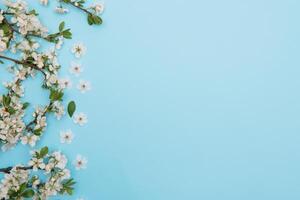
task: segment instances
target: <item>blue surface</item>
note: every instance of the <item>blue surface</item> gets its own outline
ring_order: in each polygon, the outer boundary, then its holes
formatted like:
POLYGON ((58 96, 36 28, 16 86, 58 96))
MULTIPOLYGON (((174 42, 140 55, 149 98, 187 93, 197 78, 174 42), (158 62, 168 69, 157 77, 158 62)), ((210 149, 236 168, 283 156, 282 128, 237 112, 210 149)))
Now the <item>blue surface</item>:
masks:
MULTIPOLYGON (((54 119, 41 143, 64 150, 72 160, 78 152, 88 157, 88 167, 85 171, 75 172, 74 176, 78 181, 75 197, 83 197, 88 200, 201 200, 295 200, 300 198, 300 97, 299 22, 300 16, 298 0, 210 0, 154 0, 150 1, 138 0, 115 1, 106 0, 105 23, 101 27, 93 28, 87 26, 80 13, 76 11, 64 17, 53 14, 51 10, 38 6, 37 0, 30 0, 32 6, 38 8, 44 20, 54 29, 63 18, 73 31, 74 41, 83 41, 88 48, 88 52, 81 62, 85 68, 82 78, 92 81, 92 91, 84 95, 73 89, 67 95, 68 99, 75 99, 78 103, 79 110, 88 113, 89 123, 82 128, 77 127, 67 118, 57 123, 54 119), (59 131, 70 128, 75 132, 74 142, 70 145, 60 145, 59 140, 59 131)), ((13 162, 1 153, 0 158, 5 164, 26 159, 27 152, 20 146, 9 155, 17 155, 13 162)), ((68 50, 72 42, 67 42, 67 49, 60 55, 66 71, 70 61, 74 59, 68 50)), ((36 96, 36 102, 47 97, 45 93, 45 97, 36 96)), ((39 90, 37 86, 31 93, 39 90)))

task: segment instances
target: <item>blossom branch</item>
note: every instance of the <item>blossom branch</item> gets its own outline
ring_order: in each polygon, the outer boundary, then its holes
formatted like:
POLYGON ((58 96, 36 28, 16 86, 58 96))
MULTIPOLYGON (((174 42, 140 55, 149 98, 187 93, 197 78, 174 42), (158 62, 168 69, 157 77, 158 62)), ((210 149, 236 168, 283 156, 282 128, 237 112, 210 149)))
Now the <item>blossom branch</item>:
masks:
MULTIPOLYGON (((16 24, 12 23, 9 22, 7 15, 12 17, 13 13, 5 12, 3 12, 4 11, 0 9, 0 14, 2 11, 3 17, 4 17, 3 20, 4 24, 8 27, 11 33, 10 35, 8 45, 10 42, 10 41, 13 37, 13 33, 16 33, 22 36, 26 39, 29 37, 34 37, 42 39, 48 41, 48 42, 57 43, 59 42, 59 38, 62 37, 66 39, 70 39, 72 38, 72 34, 70 31, 70 29, 64 29, 64 23, 65 22, 62 22, 59 27, 59 31, 55 33, 46 35, 41 32, 42 33, 36 33, 32 31, 29 31, 25 33, 26 34, 20 32, 19 30, 15 28, 16 24), (63 26, 60 26, 62 25, 63 23, 63 26)), ((31 12, 33 13, 26 13, 26 15, 35 15, 35 12, 31 12)))
POLYGON ((51 108, 53 104, 52 100, 46 107, 44 110, 41 115, 38 115, 31 121, 26 125, 26 130, 28 131, 32 131, 30 132, 35 131, 30 127, 38 122, 37 121, 37 120, 39 116, 44 117, 51 108))
POLYGON ((87 20, 89 25, 98 25, 102 24, 102 18, 97 14, 101 14, 103 12, 103 8, 104 8, 102 4, 95 4, 95 5, 90 7, 89 9, 84 7, 85 0, 79 0, 75 1, 67 0, 60 0, 60 2, 62 2, 66 4, 68 4, 82 11, 87 14, 87 20))
POLYGON ((55 152, 49 153, 48 147, 44 147, 39 150, 34 151, 30 160, 27 166, 20 166, 1 168, 0 173, 11 174, 6 176, 0 185, 1 190, 0 193, 0 199, 21 199, 25 198, 40 199, 48 199, 48 195, 49 196, 55 195, 58 191, 61 194, 71 194, 73 193, 75 181, 70 177, 70 171, 66 169, 67 161, 66 157, 59 152, 55 152), (46 180, 42 180, 36 175, 30 175, 31 171, 37 171, 40 170, 44 171, 46 176, 46 180), (6 187, 11 185, 13 188, 7 188, 7 190, 13 189, 13 193, 9 193, 9 198, 3 195, 2 190, 6 191, 6 187), (14 186, 15 183, 19 184, 18 187, 14 186))
MULTIPOLYGON (((34 147, 36 143, 44 132, 47 125, 46 115, 49 113, 55 114, 58 119, 65 113, 63 104, 64 88, 66 88, 66 83, 62 83, 62 79, 58 77, 60 66, 57 55, 57 50, 62 44, 64 39, 72 39, 72 34, 69 28, 65 28, 65 22, 59 23, 58 32, 51 34, 48 33, 48 29, 41 23, 35 10, 28 10, 26 0, 21 0, 17 1, 7 1, 5 10, 0 10, 0 64, 7 60, 15 64, 7 70, 15 76, 12 81, 3 83, 8 90, 8 92, 0 96, 0 147, 4 151, 12 148, 21 142, 22 143, 34 147), (45 106, 38 105, 33 113, 33 119, 27 123, 25 120, 25 113, 29 103, 23 101, 24 91, 22 82, 30 76, 34 76, 36 71, 41 72, 44 77, 41 86, 49 91, 49 103, 45 106), (40 42, 39 38, 56 45, 43 52, 37 51, 43 43, 40 42), (11 53, 16 55, 12 57, 6 55, 11 53), (34 41, 33 37, 39 39, 34 41)), ((48 152, 48 146, 41 149, 32 151, 31 157, 27 165, 18 165, 2 168, 0 168, 0 172, 5 174, 0 182, 0 200, 17 199, 47 199, 52 196, 60 194, 67 194, 72 195, 75 182, 70 175, 70 170, 66 168, 67 164, 67 157, 58 151, 48 152), (38 170, 43 171, 42 175, 33 172, 38 170)), ((103 6, 99 4, 95 4, 90 7, 84 7, 85 0, 58 0, 61 2, 69 4, 73 7, 77 8, 87 14, 89 24, 102 24, 102 19, 97 15, 103 11, 103 6)), ((81 157, 76 157, 76 169, 84 168, 87 160, 81 157)), ((72 117, 76 109, 76 105, 74 101, 69 102, 67 110, 70 117, 72 117)), ((83 48, 78 44, 74 50, 74 46, 72 51, 77 58, 84 52, 83 48)), ((81 125, 87 121, 86 116, 82 114, 74 117, 74 121, 77 117, 77 123, 81 125)), ((84 89, 89 88, 87 84, 81 84, 84 89)))
MULTIPOLYGON (((10 171, 15 167, 8 167, 4 168, 0 168, 0 173, 10 173, 10 171)), ((34 168, 32 166, 28 166, 26 167, 16 167, 16 169, 21 170, 29 170, 34 168)))
POLYGON ((76 8, 77 8, 86 13, 89 15, 93 15, 93 13, 92 13, 86 9, 81 6, 80 6, 74 2, 66 0, 63 0, 63 2, 71 5, 76 8))
POLYGON ((15 64, 19 64, 21 65, 30 67, 39 71, 42 73, 43 73, 44 76, 46 76, 46 73, 41 69, 35 65, 31 63, 25 62, 27 61, 22 61, 12 58, 6 56, 0 55, 0 58, 3 59, 11 61, 15 63, 15 64))

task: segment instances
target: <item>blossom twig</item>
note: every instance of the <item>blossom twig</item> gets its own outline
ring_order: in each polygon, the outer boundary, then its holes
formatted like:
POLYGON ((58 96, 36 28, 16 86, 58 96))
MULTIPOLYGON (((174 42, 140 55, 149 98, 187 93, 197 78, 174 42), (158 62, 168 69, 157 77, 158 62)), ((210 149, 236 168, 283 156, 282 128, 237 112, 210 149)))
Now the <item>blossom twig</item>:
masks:
MULTIPOLYGON (((12 167, 7 167, 5 168, 0 168, 0 173, 10 173, 10 171, 14 168, 12 167)), ((32 166, 28 166, 26 167, 16 167, 17 169, 24 170, 29 170, 33 168, 32 166)))
MULTIPOLYGON (((11 149, 20 143, 34 147, 45 131, 47 126, 47 115, 53 113, 59 120, 65 113, 65 108, 63 103, 64 89, 68 86, 59 75, 60 66, 57 53, 63 43, 64 39, 72 39, 72 34, 69 28, 65 28, 65 21, 59 24, 57 32, 50 33, 40 20, 36 11, 28 9, 26 0, 20 0, 16 1, 6 1, 4 6, 7 8, 0 9, 0 65, 6 61, 13 64, 7 68, 7 71, 13 75, 13 80, 3 83, 7 91, 0 95, 0 146, 3 151, 11 149), (39 105, 33 105, 35 108, 31 119, 28 123, 25 117, 29 102, 25 102, 23 97, 25 93, 24 87, 22 83, 30 77, 34 77, 36 73, 42 73, 44 78, 41 83, 41 87, 49 91, 49 103, 43 106, 39 105), (55 43, 49 47, 48 49, 46 45, 50 43, 55 43), (47 44, 43 43, 40 39, 46 40, 47 44)), ((32 150, 30 159, 27 165, 18 164, 18 165, 0 168, 1 177, 0 184, 0 200, 25 199, 48 199, 59 194, 65 194, 72 195, 74 188, 75 181, 71 178, 70 171, 67 167, 67 157, 59 151, 48 152, 48 147, 44 147, 40 149, 32 150)), ((90 7, 84 7, 85 0, 58 0, 77 8, 87 14, 89 24, 102 24, 102 19, 97 15, 103 11, 103 4, 94 4, 90 7)), ((87 122, 87 117, 82 114, 74 114, 74 122, 82 125, 87 122)), ((82 157, 77 157, 75 166, 77 170, 85 167, 87 160, 82 157)), ((70 101, 68 105, 67 110, 70 117, 75 113, 76 105, 74 101, 70 101)), ((76 46, 75 56, 80 57, 84 51, 82 47, 76 46)), ((82 91, 89 89, 87 82, 82 84, 82 91)))
POLYGON ((18 64, 30 67, 39 71, 45 75, 43 76, 46 76, 45 72, 41 69, 36 66, 36 65, 23 61, 17 60, 13 58, 8 57, 1 55, 0 54, 0 58, 3 59, 11 61, 17 64, 18 64))
POLYGON ((87 14, 87 20, 89 25, 98 25, 102 24, 102 18, 97 14, 101 14, 103 11, 103 6, 102 4, 98 4, 93 7, 90 7, 90 10, 89 9, 84 7, 83 5, 85 2, 85 0, 79 0, 75 1, 69 0, 58 0, 63 3, 68 4, 82 11, 87 14), (93 11, 90 11, 91 9, 93 11))

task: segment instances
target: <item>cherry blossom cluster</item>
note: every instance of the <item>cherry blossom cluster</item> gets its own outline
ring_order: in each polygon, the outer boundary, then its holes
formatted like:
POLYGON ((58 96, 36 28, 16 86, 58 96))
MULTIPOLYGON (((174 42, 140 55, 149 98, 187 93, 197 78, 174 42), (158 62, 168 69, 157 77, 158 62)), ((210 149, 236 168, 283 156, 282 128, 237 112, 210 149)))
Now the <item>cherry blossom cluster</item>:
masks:
POLYGON ((7 94, 2 95, 0 99, 0 143, 3 151, 12 148, 21 140, 25 144, 29 144, 33 147, 45 129, 46 125, 46 113, 53 112, 59 119, 64 113, 64 109, 62 105, 63 90, 58 83, 58 71, 61 67, 58 62, 56 49, 58 48, 64 38, 70 39, 71 34, 70 29, 64 29, 64 23, 60 24, 58 33, 53 34, 49 34, 46 28, 43 26, 34 10, 28 10, 26 1, 5 1, 7 10, 1 10, 1 14, 2 22, 0 26, 6 42, 1 48, 4 54, 0 54, 0 58, 1 62, 8 61, 12 63, 8 70, 14 77, 10 82, 4 82, 4 85, 8 90, 7 94), (23 81, 30 77, 33 77, 39 73, 44 77, 42 87, 50 91, 49 104, 45 106, 37 106, 33 115, 33 119, 27 124, 23 119, 28 103, 21 100, 24 95, 24 89, 22 85, 23 81), (40 43, 37 42, 36 38, 41 38, 54 43, 54 47, 43 51, 40 50, 40 43), (7 56, 8 52, 15 55, 11 57, 7 56))
MULTIPOLYGON (((104 4, 102 3, 94 3, 88 6, 85 6, 86 2, 87 4, 86 0, 57 0, 58 5, 54 8, 57 13, 64 14, 69 12, 68 6, 74 7, 87 14, 87 21, 89 25, 94 25, 102 24, 102 20, 100 16, 99 15, 103 13, 104 9, 104 4)), ((42 5, 46 6, 48 5, 50 1, 48 0, 39 0, 42 5)))
POLYGON ((52 196, 56 196, 58 194, 62 194, 66 193, 71 195, 73 192, 75 181, 71 178, 70 174, 70 170, 66 168, 67 163, 67 159, 65 155, 58 151, 53 152, 49 154, 47 146, 39 150, 33 150, 31 153, 32 157, 30 161, 28 162, 28 166, 18 165, 12 168, 1 169, 5 174, 3 179, 0 184, 0 199, 18 199, 31 198, 35 200, 46 199, 52 196))
MULTIPOLYGON (((75 113, 76 105, 74 101, 69 102, 65 109, 63 102, 64 93, 66 89, 70 88, 71 84, 70 79, 59 77, 59 71, 61 67, 58 60, 58 52, 61 48, 65 39, 72 39, 72 34, 69 28, 65 28, 65 22, 59 24, 57 32, 50 33, 40 20, 36 11, 28 8, 27 4, 25 0, 5 0, 3 8, 0 5, 0 65, 7 64, 7 70, 12 76, 11 80, 2 83, 7 91, 0 96, 0 146, 3 152, 14 148, 17 144, 21 143, 31 148, 35 146, 46 130, 47 126, 47 119, 49 114, 54 114, 58 120, 63 117, 67 112, 77 125, 83 126, 87 121, 87 117, 83 112, 75 113), (28 78, 42 77, 41 87, 49 93, 49 102, 45 105, 32 105, 28 102, 25 102, 23 98, 26 93, 23 83, 28 78), (30 120, 24 118, 28 113, 30 109, 33 109, 30 120)), ((31 151, 31 158, 26 165, 20 165, 4 168, 0 168, 0 173, 4 173, 4 177, 0 183, 0 200, 12 199, 16 199, 20 200, 28 198, 39 200, 47 199, 51 196, 55 196, 59 194, 72 194, 75 182, 70 175, 70 170, 66 168, 68 158, 59 151, 49 152, 48 147, 31 151)), ((102 20, 98 15, 103 12, 103 4, 94 4, 89 7, 84 7, 85 0, 59 0, 60 8, 64 4, 68 4, 88 14, 88 24, 101 24, 102 20)), ((86 48, 82 43, 75 43, 71 50, 77 60, 85 54, 86 48)), ((86 168, 87 159, 79 154, 73 163, 77 170, 86 168)), ((74 136, 71 130, 67 130, 60 133, 62 143, 70 144, 74 136)), ((80 64, 76 62, 72 62, 70 69, 70 73, 78 77, 83 70, 80 64)), ((79 80, 77 87, 83 94, 91 88, 89 81, 79 80)), ((44 5, 48 4, 47 0, 39 1, 44 5)))

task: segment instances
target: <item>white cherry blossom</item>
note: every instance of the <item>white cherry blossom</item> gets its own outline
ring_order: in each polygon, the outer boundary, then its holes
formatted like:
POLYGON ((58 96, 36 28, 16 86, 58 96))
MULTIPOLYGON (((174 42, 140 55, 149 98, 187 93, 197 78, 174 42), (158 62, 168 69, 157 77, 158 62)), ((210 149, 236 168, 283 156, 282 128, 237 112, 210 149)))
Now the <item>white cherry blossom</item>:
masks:
POLYGON ((44 169, 45 167, 45 163, 44 163, 42 158, 34 158, 36 157, 32 158, 29 162, 28 165, 33 167, 33 170, 36 171, 39 169, 44 169))
POLYGON ((31 135, 23 136, 21 139, 22 144, 28 144, 32 147, 33 147, 35 146, 37 141, 39 138, 39 137, 33 134, 31 135))
POLYGON ((88 162, 86 158, 81 155, 77 155, 76 158, 76 159, 73 163, 75 166, 76 170, 78 170, 85 169, 87 166, 87 162, 88 162))
POLYGON ((69 12, 69 10, 61 6, 59 6, 55 8, 55 11, 60 14, 64 14, 69 12))
POLYGON ((89 81, 80 80, 78 86, 77 84, 77 89, 79 89, 81 93, 84 93, 90 90, 91 90, 91 85, 89 81))
POLYGON ((44 6, 48 5, 48 0, 40 0, 40 4, 44 5, 44 6))
POLYGON ((68 131, 61 131, 60 134, 60 141, 61 143, 65 143, 70 144, 72 141, 74 137, 74 136, 71 130, 66 130, 68 131))
POLYGON ((75 56, 76 58, 80 58, 81 57, 85 54, 86 50, 86 48, 84 44, 80 43, 75 43, 72 48, 71 51, 75 56))
POLYGON ((60 88, 63 89, 67 89, 68 87, 68 89, 72 87, 72 83, 70 79, 71 78, 65 77, 67 78, 62 78, 58 80, 60 88))
POLYGON ((76 63, 72 62, 71 65, 70 70, 69 68, 70 73, 76 75, 74 76, 79 76, 83 71, 83 69, 81 65, 81 64, 76 63))
POLYGON ((75 114, 74 117, 74 121, 75 123, 80 125, 81 126, 82 126, 88 122, 88 119, 86 115, 87 114, 81 113, 77 114, 75 114))
POLYGON ((104 10, 104 4, 102 3, 95 3, 91 6, 91 10, 92 8, 96 13, 97 14, 102 14, 104 10))

